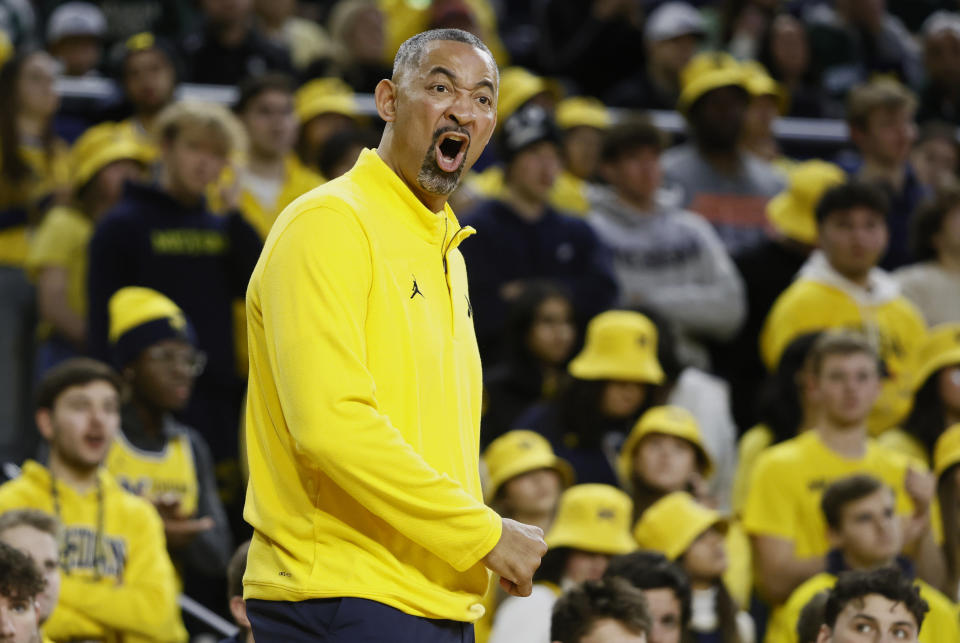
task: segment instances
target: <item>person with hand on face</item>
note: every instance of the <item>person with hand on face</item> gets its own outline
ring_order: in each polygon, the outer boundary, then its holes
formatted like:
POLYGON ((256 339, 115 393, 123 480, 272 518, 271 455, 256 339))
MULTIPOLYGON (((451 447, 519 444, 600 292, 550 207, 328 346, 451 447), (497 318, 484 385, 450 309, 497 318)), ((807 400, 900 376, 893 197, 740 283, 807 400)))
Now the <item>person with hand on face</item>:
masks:
POLYGON ((534 587, 529 598, 510 597, 505 600, 496 612, 489 643, 511 643, 518 640, 527 643, 546 643, 550 641, 550 614, 559 597, 578 583, 601 579, 612 556, 629 553, 637 548, 629 532, 633 505, 625 493, 609 485, 595 484, 584 484, 571 487, 562 494, 556 518, 546 536, 546 541, 550 549, 543 558, 543 563, 534 576, 534 587))
POLYGON ((588 581, 571 589, 560 598, 554 607, 551 622, 551 640, 555 643, 647 643, 651 627, 651 619, 643 593, 621 578, 606 578, 602 580, 588 581))
MULTIPOLYGON (((34 509, 18 509, 0 513, 0 543, 4 543, 18 549, 29 556, 42 575, 44 582, 44 589, 36 598, 37 617, 41 630, 57 605, 60 591, 60 574, 58 540, 61 534, 61 526, 58 520, 48 513, 34 509)), ((43 636, 43 641, 46 643, 50 640, 43 636)))
POLYGON ((625 579, 634 587, 643 592, 651 618, 651 628, 648 634, 648 643, 681 643, 688 630, 691 608, 691 591, 688 579, 682 569, 659 552, 641 550, 612 558, 603 578, 617 577, 625 579))
POLYGON ((59 602, 44 627, 45 634, 53 640, 111 640, 117 636, 158 643, 182 642, 188 639, 177 608, 175 571, 166 550, 162 522, 151 504, 125 491, 102 466, 120 423, 120 379, 107 365, 85 358, 72 358, 52 369, 38 386, 36 425, 49 446, 49 465, 27 460, 20 476, 0 486, 0 511, 29 508, 38 509, 55 516, 62 525, 59 558, 61 574, 59 602))
POLYGON ((929 607, 918 588, 898 570, 893 568, 883 568, 878 570, 849 572, 841 577, 830 592, 824 610, 824 623, 821 627, 816 643, 871 643, 893 641, 908 643, 917 643, 929 607))
MULTIPOLYGON (((796 627, 800 612, 813 596, 835 584, 839 575, 845 571, 896 568, 907 578, 913 579, 914 569, 910 561, 901 555, 902 531, 894 509, 894 495, 891 489, 872 476, 859 474, 833 482, 825 491, 821 503, 828 526, 832 548, 827 559, 827 570, 810 579, 795 590, 787 602, 772 613, 764 643, 798 643, 796 627)), ((960 641, 960 625, 957 620, 955 607, 947 597, 922 580, 915 580, 921 596, 928 604, 930 609, 919 637, 920 643, 939 643, 949 641, 960 641)))
POLYGON ((477 37, 459 30, 433 30, 411 37, 397 51, 392 78, 376 85, 377 112, 387 123, 378 149, 364 151, 353 169, 291 204, 275 222, 246 293, 250 359, 246 428, 250 474, 244 517, 254 528, 243 585, 248 617, 256 640, 314 641, 470 642, 491 570, 511 595, 530 595, 533 575, 546 548, 541 529, 504 519, 482 503, 478 448, 482 384, 464 261, 457 246, 474 231, 462 228, 446 201, 491 137, 496 121, 498 71, 488 48, 477 37))
POLYGON ((10 545, 0 542, 0 639, 6 643, 40 643, 41 639, 37 601, 44 588, 44 578, 29 556, 10 545))
POLYGON ((757 458, 743 512, 743 524, 752 540, 758 590, 774 605, 784 602, 798 585, 827 568, 830 546, 824 517, 819 505, 823 489, 835 480, 859 473, 875 475, 895 491, 895 511, 904 525, 904 542, 922 577, 935 585, 942 584, 943 560, 932 538, 930 526, 930 504, 933 494, 933 479, 910 458, 876 443, 868 437, 867 420, 880 389, 878 356, 867 341, 856 333, 825 332, 809 351, 808 383, 820 404, 817 423, 803 434, 770 447, 757 458))
POLYGON ((196 574, 212 577, 222 576, 226 569, 232 547, 226 514, 217 494, 213 462, 207 442, 193 429, 178 422, 173 415, 188 404, 195 380, 205 365, 205 356, 196 349, 195 331, 178 307, 161 293, 143 287, 125 287, 116 292, 110 299, 110 336, 115 365, 128 385, 129 399, 121 410, 121 427, 105 461, 105 467, 127 490, 152 502, 163 519, 168 548, 182 575, 188 578, 196 574))

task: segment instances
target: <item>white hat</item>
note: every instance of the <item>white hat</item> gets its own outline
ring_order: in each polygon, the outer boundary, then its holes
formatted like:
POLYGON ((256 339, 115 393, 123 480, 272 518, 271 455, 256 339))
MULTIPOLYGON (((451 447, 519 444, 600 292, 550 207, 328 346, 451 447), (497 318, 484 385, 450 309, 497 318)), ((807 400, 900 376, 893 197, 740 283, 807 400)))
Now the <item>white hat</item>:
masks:
POLYGON ((940 10, 931 14, 924 22, 920 31, 925 37, 937 34, 944 31, 951 31, 955 36, 960 36, 960 14, 944 10, 940 10))
POLYGON ((68 2, 58 7, 50 16, 47 28, 47 41, 52 44, 63 38, 73 36, 80 36, 103 37, 107 31, 106 17, 100 8, 90 3, 84 2, 68 2))
POLYGON ((704 21, 700 13, 687 2, 674 2, 664 3, 648 15, 644 30, 644 41, 649 42, 658 42, 686 35, 706 35, 706 30, 704 21))

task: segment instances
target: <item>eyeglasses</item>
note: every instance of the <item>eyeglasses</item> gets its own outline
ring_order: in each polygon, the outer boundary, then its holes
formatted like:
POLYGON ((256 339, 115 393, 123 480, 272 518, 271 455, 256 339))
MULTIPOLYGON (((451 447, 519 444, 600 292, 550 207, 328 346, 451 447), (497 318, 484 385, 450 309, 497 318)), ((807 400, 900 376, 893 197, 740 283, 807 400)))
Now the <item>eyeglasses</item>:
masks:
POLYGON ((205 353, 191 349, 184 350, 158 346, 147 349, 146 353, 147 357, 152 361, 167 367, 180 367, 185 369, 193 376, 199 376, 203 371, 207 363, 207 357, 205 353))

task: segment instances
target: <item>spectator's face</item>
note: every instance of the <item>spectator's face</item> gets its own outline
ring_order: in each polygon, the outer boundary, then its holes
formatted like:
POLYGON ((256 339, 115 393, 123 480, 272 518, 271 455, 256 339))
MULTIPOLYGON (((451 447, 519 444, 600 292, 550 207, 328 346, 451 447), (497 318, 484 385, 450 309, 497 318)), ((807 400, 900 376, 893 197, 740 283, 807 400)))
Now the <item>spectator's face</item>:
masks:
POLYGON ((252 153, 259 156, 274 158, 286 157, 292 151, 296 137, 297 123, 292 96, 284 91, 269 90, 258 95, 249 102, 242 116, 242 120, 248 135, 252 153))
POLYGON ((35 602, 30 599, 14 599, 0 594, 0 643, 36 643, 40 641, 38 620, 35 602))
POLYGON ((305 162, 309 165, 316 165, 325 144, 336 133, 355 128, 354 122, 349 116, 335 113, 325 113, 317 116, 308 121, 303 127, 300 134, 305 156, 305 162))
POLYGON ((955 257, 960 255, 960 206, 952 210, 945 215, 940 231, 933 237, 933 244, 936 249, 939 256, 949 255, 955 257))
POLYGON ((672 589, 667 588, 643 589, 651 617, 652 626, 648 639, 650 643, 680 643, 682 635, 682 617, 680 601, 672 589))
POLYGON ((613 419, 626 419, 636 414, 640 409, 646 397, 646 387, 643 383, 613 380, 606 383, 602 394, 600 411, 603 416, 613 419))
POLYGON ((388 122, 388 133, 396 171, 415 192, 432 201, 437 197, 450 195, 459 184, 461 174, 471 168, 488 142, 496 124, 496 91, 497 73, 494 61, 485 53, 468 44, 454 41, 433 41, 424 46, 417 68, 402 71, 396 83, 382 80, 378 88, 378 106, 388 122))
POLYGON ((899 519, 895 512, 894 497, 889 489, 883 488, 866 497, 847 503, 841 510, 839 530, 830 533, 832 544, 842 549, 847 563, 857 568, 870 568, 888 564, 901 552, 902 540, 899 519))
POLYGON ((867 208, 858 206, 848 210, 837 211, 829 214, 818 228, 819 243, 829 262, 840 274, 852 280, 857 281, 864 279, 872 268, 876 266, 886 248, 888 241, 888 229, 882 214, 867 208))
POLYGON ((352 61, 361 64, 382 64, 384 51, 386 45, 385 38, 384 16, 377 7, 368 7, 357 11, 353 17, 344 39, 352 61))
POLYGON ((747 112, 748 96, 743 89, 735 87, 722 87, 705 93, 692 107, 692 121, 698 144, 711 150, 728 151, 737 146, 747 112))
POLYGON ((773 123, 779 115, 779 105, 776 97, 769 95, 752 97, 749 104, 743 132, 745 140, 752 140, 765 139, 773 137, 773 123))
POLYGON ((296 0, 255 0, 255 9, 258 15, 262 18, 269 24, 281 24, 286 20, 294 15, 296 10, 296 0))
POLYGON ((587 633, 580 637, 579 643, 647 643, 647 638, 645 633, 634 633, 627 629, 621 622, 611 618, 603 618, 595 621, 587 633))
POLYGON ((726 571, 728 563, 724 535, 715 527, 702 533, 684 553, 682 563, 684 569, 691 580, 708 583, 719 579, 726 571))
POLYGON ((175 75, 173 67, 161 51, 154 49, 140 52, 130 55, 124 67, 124 81, 127 97, 138 112, 156 113, 172 99, 175 86, 175 75))
POLYGON ((142 352, 134 362, 131 368, 125 369, 124 374, 130 380, 134 396, 151 407, 167 411, 178 411, 185 408, 190 399, 198 366, 202 359, 192 345, 182 340, 168 339, 157 343, 142 352))
POLYGON ((854 600, 847 604, 838 615, 835 625, 832 630, 824 624, 816 643, 916 643, 919 629, 914 616, 904 605, 878 594, 870 594, 859 600, 854 600))
POLYGON ((55 65, 54 60, 47 54, 43 52, 36 52, 28 57, 21 69, 17 84, 18 107, 24 113, 36 118, 50 119, 59 107, 59 97, 54 89, 55 65))
POLYGON ((208 186, 218 179, 227 163, 227 151, 221 142, 211 139, 210 133, 203 128, 194 127, 182 129, 172 141, 165 142, 163 148, 163 160, 170 178, 171 186, 176 191, 184 195, 197 198, 204 194, 208 186))
POLYGON ((953 141, 943 138, 933 137, 915 146, 911 154, 911 163, 920 180, 926 185, 936 189, 947 185, 957 179, 958 161, 959 163, 957 146, 953 141))
POLYGON ((605 554, 576 550, 572 550, 568 556, 564 573, 565 579, 575 583, 580 583, 590 580, 600 580, 608 567, 610 556, 605 554))
POLYGON ((952 413, 960 413, 960 365, 951 365, 941 370, 937 375, 940 398, 946 410, 952 413))
POLYGON ((571 303, 565 297, 551 297, 544 300, 538 307, 527 338, 527 346, 531 353, 538 359, 548 364, 555 365, 563 364, 570 356, 576 336, 571 303))
POLYGON ((124 184, 129 181, 137 181, 143 179, 145 172, 143 165, 136 161, 124 159, 109 164, 96 173, 92 185, 87 188, 95 190, 95 196, 99 211, 105 211, 118 202, 122 195, 124 184))
POLYGON ((604 176, 614 187, 623 196, 633 203, 647 203, 653 198, 662 181, 662 175, 659 150, 653 147, 646 146, 623 152, 617 160, 604 164, 604 176))
POLYGON ((852 23, 868 30, 877 31, 882 27, 886 12, 886 0, 837 0, 837 9, 852 23))
POLYGON ((504 486, 504 504, 509 512, 514 515, 537 514, 550 514, 556 509, 561 492, 561 482, 559 474, 554 469, 540 469, 519 475, 506 482, 504 486))
POLYGON ((681 71, 695 54, 700 42, 699 36, 692 34, 688 34, 648 44, 650 66, 677 82, 681 71))
POLYGON ((687 441, 679 437, 653 432, 642 439, 634 454, 634 470, 647 485, 664 492, 669 492, 685 490, 690 483, 697 469, 696 453, 693 446, 687 441))
POLYGON ((960 82, 960 35, 948 29, 944 29, 927 36, 923 41, 925 69, 930 80, 935 84, 947 88, 956 87, 960 82))
POLYGON ((801 22, 789 14, 781 14, 775 18, 771 26, 770 41, 771 54, 774 68, 779 71, 782 77, 788 79, 802 77, 808 69, 810 56, 807 35, 801 22))
POLYGON ((914 121, 913 109, 905 108, 882 108, 876 110, 868 116, 866 129, 862 132, 853 127, 854 139, 862 154, 869 159, 884 165, 898 165, 907 161, 917 136, 917 131, 914 121))
POLYGON ((51 49, 52 54, 63 63, 65 76, 82 76, 97 68, 100 62, 102 54, 102 45, 98 38, 91 36, 69 36, 59 40, 51 49))
POLYGON ((104 381, 95 381, 87 384, 69 387, 59 395, 52 410, 42 409, 37 412, 37 425, 42 435, 51 444, 51 452, 63 463, 79 471, 88 471, 96 468, 102 463, 119 428, 119 395, 112 385, 104 381))
POLYGON ((593 127, 585 126, 578 126, 565 131, 563 139, 563 154, 567 169, 575 176, 585 180, 589 180, 595 177, 599 168, 603 135, 601 131, 593 127))
POLYGON ((50 534, 28 525, 20 525, 0 532, 0 540, 30 556, 34 563, 41 572, 45 581, 45 587, 36 600, 37 613, 41 624, 45 622, 49 617, 57 603, 60 589, 59 558, 58 545, 56 539, 50 534))
POLYGON ((218 25, 225 25, 245 21, 252 15, 253 5, 253 0, 201 0, 201 6, 205 17, 212 23, 218 25))
POLYGON ((823 360, 816 380, 818 396, 821 402, 821 410, 823 418, 836 428, 855 428, 861 426, 868 416, 879 393, 880 383, 877 364, 872 356, 861 353, 827 355, 823 360))
POLYGON ((549 200, 549 194, 562 169, 560 154, 556 144, 547 141, 543 141, 532 145, 519 153, 508 166, 506 174, 506 183, 523 201, 544 204, 549 200))

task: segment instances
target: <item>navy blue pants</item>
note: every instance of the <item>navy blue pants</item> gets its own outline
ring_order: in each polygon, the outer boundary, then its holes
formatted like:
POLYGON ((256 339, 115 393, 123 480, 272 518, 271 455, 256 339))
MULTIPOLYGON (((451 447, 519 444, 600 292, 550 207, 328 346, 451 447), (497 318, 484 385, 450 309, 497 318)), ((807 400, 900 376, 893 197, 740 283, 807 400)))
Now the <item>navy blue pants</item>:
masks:
POLYGON ((288 643, 311 642, 334 643, 475 643, 473 624, 455 621, 430 619, 408 615, 392 607, 370 600, 355 598, 333 599, 318 599, 296 602, 250 599, 246 600, 247 613, 256 643, 288 643))

